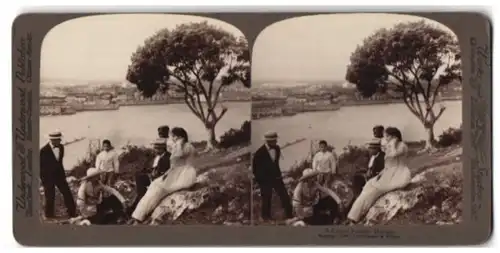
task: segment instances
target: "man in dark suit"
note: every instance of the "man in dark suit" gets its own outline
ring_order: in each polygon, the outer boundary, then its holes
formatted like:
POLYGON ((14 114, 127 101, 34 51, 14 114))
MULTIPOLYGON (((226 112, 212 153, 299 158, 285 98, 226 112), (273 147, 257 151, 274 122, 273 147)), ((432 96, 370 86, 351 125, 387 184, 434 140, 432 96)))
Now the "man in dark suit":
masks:
POLYGON ((45 218, 54 218, 55 216, 54 210, 55 206, 55 188, 57 187, 63 196, 65 205, 69 216, 74 218, 76 215, 76 205, 72 193, 66 180, 65 170, 63 165, 64 151, 64 147, 61 143, 62 134, 59 132, 55 132, 48 135, 50 140, 40 151, 40 178, 44 190, 45 204, 45 218))
POLYGON ((385 165, 385 154, 381 149, 381 141, 377 139, 373 139, 368 145, 368 149, 370 154, 370 158, 366 175, 367 180, 379 175, 380 172, 384 169, 385 165))
POLYGON ((152 166, 144 170, 140 171, 135 174, 136 190, 136 197, 134 201, 129 210, 129 213, 133 212, 133 211, 142 197, 143 197, 152 181, 162 175, 170 169, 170 159, 171 153, 167 151, 166 139, 162 138, 158 138, 153 144, 156 155, 153 161, 152 166))
POLYGON ((368 144, 368 148, 370 156, 370 159, 366 170, 360 172, 355 174, 352 179, 351 183, 353 191, 353 197, 349 204, 345 214, 350 210, 353 204, 356 199, 361 193, 363 188, 367 181, 374 177, 378 176, 385 166, 385 153, 381 149, 381 143, 379 138, 375 138, 370 142, 368 144))
POLYGON ((282 178, 279 162, 281 155, 281 150, 277 143, 278 135, 274 132, 265 133, 265 144, 260 147, 255 153, 253 158, 252 169, 253 174, 261 192, 262 204, 261 215, 262 219, 267 220, 272 219, 271 214, 271 202, 273 190, 275 190, 280 198, 282 206, 285 211, 286 218, 289 219, 293 217, 293 211, 290 198, 282 178))

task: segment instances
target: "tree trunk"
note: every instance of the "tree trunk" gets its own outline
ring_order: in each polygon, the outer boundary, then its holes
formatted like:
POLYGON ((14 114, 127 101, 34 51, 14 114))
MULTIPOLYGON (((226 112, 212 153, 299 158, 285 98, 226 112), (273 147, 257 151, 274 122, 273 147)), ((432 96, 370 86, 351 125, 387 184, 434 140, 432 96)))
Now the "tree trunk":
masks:
POLYGON ((434 132, 434 128, 433 130, 434 124, 425 126, 426 134, 427 132, 427 137, 425 147, 426 150, 432 149, 436 147, 436 142, 434 132))
POLYGON ((212 150, 217 144, 217 142, 215 132, 215 126, 206 126, 207 136, 207 143, 206 150, 212 150))

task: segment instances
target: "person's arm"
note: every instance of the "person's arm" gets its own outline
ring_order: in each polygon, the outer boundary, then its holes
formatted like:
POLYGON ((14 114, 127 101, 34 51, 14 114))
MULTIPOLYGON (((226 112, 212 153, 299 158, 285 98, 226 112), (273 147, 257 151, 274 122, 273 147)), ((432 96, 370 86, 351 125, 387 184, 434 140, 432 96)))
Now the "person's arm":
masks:
POLYGON ((317 153, 313 156, 312 165, 312 169, 315 170, 317 169, 318 160, 318 156, 319 152, 317 153))
POLYGON ((340 197, 333 191, 332 190, 325 187, 316 182, 315 184, 317 188, 334 199, 336 201, 338 205, 341 210, 343 209, 343 203, 340 197))
POLYGON ((104 191, 106 191, 108 193, 113 195, 118 198, 119 201, 124 205, 126 205, 126 200, 120 192, 113 188, 109 186, 105 185, 101 183, 100 185, 104 191))
MULTIPOLYGON (((85 207, 86 201, 86 191, 85 193, 86 187, 86 182, 83 182, 80 186, 78 190, 77 196, 77 200, 76 203, 79 210, 81 210, 85 207)), ((82 214, 82 211, 81 212, 82 214)))
POLYGON ((336 155, 332 152, 329 158, 329 160, 331 168, 331 172, 332 174, 336 174, 337 172, 337 159, 336 155))
POLYGON ((114 171, 115 173, 119 173, 120 164, 119 159, 119 154, 115 151, 113 155, 113 163, 114 171))
POLYGON ((197 150, 196 149, 191 143, 188 142, 184 144, 183 151, 183 158, 185 158, 191 156, 195 156, 197 154, 197 150))
POLYGON ((257 150, 258 151, 254 153, 252 157, 252 161, 251 166, 252 172, 254 177, 257 178, 257 168, 258 168, 257 164, 259 151, 257 150))
POLYGON ((292 206, 297 207, 298 207, 302 204, 302 200, 303 182, 299 181, 295 188, 293 192, 292 201, 292 206))
POLYGON ((388 157, 396 157, 401 156, 406 154, 408 149, 406 144, 402 142, 398 142, 398 143, 393 144, 391 148, 385 152, 385 156, 388 157))
POLYGON ((172 147, 171 156, 171 158, 182 158, 183 154, 184 154, 182 146, 180 143, 176 142, 172 147))
POLYGON ((169 137, 166 141, 166 148, 168 152, 171 152, 172 150, 173 143, 171 139, 169 137))
POLYGON ((102 152, 101 152, 96 156, 95 167, 96 169, 100 170, 101 159, 102 157, 102 152))

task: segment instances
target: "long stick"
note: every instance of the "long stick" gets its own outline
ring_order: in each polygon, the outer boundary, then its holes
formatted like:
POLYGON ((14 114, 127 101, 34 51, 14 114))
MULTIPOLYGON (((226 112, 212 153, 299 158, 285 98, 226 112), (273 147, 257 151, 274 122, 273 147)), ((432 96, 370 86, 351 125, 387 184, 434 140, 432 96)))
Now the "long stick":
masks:
POLYGON ((251 200, 250 207, 250 217, 251 225, 254 225, 254 194, 253 195, 254 190, 253 185, 253 181, 254 181, 252 177, 250 177, 251 190, 250 191, 251 195, 250 202, 251 200))
POLYGON ((72 144, 82 141, 86 139, 86 137, 80 137, 82 138, 77 138, 67 142, 66 142, 61 145, 68 146, 72 144))
POLYGON ((307 139, 305 138, 300 138, 302 139, 298 139, 292 142, 285 143, 285 144, 280 147, 281 149, 282 150, 286 148, 294 145, 304 141, 307 139))

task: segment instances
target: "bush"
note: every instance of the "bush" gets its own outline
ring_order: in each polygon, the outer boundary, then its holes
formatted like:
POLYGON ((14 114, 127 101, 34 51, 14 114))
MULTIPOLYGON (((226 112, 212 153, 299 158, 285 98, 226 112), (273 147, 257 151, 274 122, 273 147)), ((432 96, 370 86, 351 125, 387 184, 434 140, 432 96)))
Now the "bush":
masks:
POLYGON ((250 121, 245 121, 240 128, 241 129, 231 129, 226 132, 220 137, 220 141, 218 145, 219 148, 227 149, 228 148, 236 146, 246 145, 250 143, 251 137, 251 125, 250 121))
POLYGON ((150 166, 151 161, 155 158, 155 154, 153 149, 142 146, 127 146, 123 148, 126 150, 121 154, 119 158, 120 162, 120 173, 133 173, 137 171, 137 170, 141 170, 150 166))
POLYGON ((75 166, 68 172, 68 176, 73 176, 77 178, 85 177, 86 173, 87 169, 88 169, 95 166, 95 162, 98 152, 99 151, 93 151, 87 158, 78 160, 75 166))
POLYGON ((450 128, 444 131, 438 138, 438 139, 437 143, 439 147, 448 147, 454 145, 461 144, 462 140, 462 126, 458 127, 460 128, 450 128))
POLYGON ((191 142, 191 143, 195 149, 199 150, 203 150, 205 149, 207 145, 207 141, 199 141, 197 142, 191 142))
POLYGON ((349 146, 344 147, 344 152, 339 156, 338 163, 338 173, 352 175, 358 171, 367 169, 367 167, 370 157, 368 149, 364 147, 360 147, 352 145, 347 145, 349 146))

